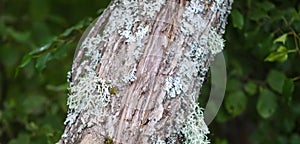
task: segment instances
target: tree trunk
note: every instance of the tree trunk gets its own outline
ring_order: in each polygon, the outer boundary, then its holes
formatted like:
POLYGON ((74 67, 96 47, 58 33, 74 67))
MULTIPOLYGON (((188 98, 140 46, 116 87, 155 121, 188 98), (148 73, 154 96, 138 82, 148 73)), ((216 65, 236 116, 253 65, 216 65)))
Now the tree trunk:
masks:
POLYGON ((209 132, 203 118, 203 111, 197 104, 197 99, 214 55, 222 51, 224 43, 222 37, 231 5, 233 0, 138 0, 114 0, 103 13, 91 26, 85 33, 75 55, 72 70, 69 74, 70 92, 67 104, 69 108, 67 117, 65 122, 66 128, 59 143, 105 143, 124 144, 171 143, 186 143, 205 144, 210 142, 206 136, 209 132))

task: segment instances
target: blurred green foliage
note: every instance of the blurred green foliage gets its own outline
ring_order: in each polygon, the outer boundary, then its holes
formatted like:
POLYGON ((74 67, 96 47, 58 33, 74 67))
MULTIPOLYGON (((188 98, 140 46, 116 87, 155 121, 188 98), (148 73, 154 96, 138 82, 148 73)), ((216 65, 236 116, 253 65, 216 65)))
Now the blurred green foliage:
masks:
POLYGON ((66 112, 67 108, 66 103, 68 83, 66 81, 66 74, 70 69, 77 42, 78 42, 85 28, 90 24, 92 20, 98 16, 97 12, 107 6, 109 2, 107 1, 91 0, 87 1, 73 0, 66 1, 58 0, 1 0, 0 3, 0 97, 0 143, 19 144, 36 144, 54 143, 58 141, 64 129, 63 123, 66 116, 66 112))
MULTIPOLYGON (((210 126, 212 143, 221 144, 245 144, 249 143, 258 144, 272 143, 277 144, 297 144, 300 140, 300 103, 299 99, 300 91, 300 47, 300 5, 298 0, 283 1, 277 0, 270 1, 254 0, 234 1, 232 13, 229 18, 225 37, 227 41, 224 53, 227 63, 228 79, 225 100, 215 120, 210 126)), ((91 22, 108 4, 110 0, 91 0, 87 1, 79 0, 71 0, 67 1, 59 0, 1 0, 0 5, 0 131, 0 143, 20 144, 41 143, 55 143, 61 135, 64 127, 63 122, 65 118, 67 109, 66 104, 67 92, 66 73, 70 70, 73 55, 77 43, 84 30, 91 22)), ((203 89, 200 99, 200 104, 205 107, 210 87, 208 82, 203 89)))
MULTIPOLYGON (((228 77, 226 92, 223 104, 214 122, 210 126, 211 133, 210 137, 215 144, 248 144, 264 144, 268 143, 279 144, 293 144, 300 143, 300 97, 300 60, 300 1, 294 0, 287 1, 273 0, 272 1, 250 0, 238 1, 236 0, 233 5, 233 9, 228 21, 226 32, 226 47, 224 53, 226 58, 228 77)), ((200 97, 200 104, 204 107, 206 103, 210 87, 208 82, 204 88, 202 97, 200 97)))

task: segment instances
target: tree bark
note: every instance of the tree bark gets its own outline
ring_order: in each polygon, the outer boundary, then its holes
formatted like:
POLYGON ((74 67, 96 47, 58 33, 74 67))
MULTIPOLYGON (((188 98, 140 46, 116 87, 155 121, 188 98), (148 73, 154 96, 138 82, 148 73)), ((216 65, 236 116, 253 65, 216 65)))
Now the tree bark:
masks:
POLYGON ((202 110, 197 104, 197 99, 211 62, 216 54, 222 51, 224 41, 222 37, 232 2, 231 0, 138 0, 114 0, 98 19, 93 23, 83 36, 76 51, 71 72, 69 74, 70 92, 67 104, 69 108, 65 123, 66 127, 59 143, 112 143, 116 144, 151 143, 190 143, 205 144, 210 142, 206 136, 209 132, 203 118, 202 110))

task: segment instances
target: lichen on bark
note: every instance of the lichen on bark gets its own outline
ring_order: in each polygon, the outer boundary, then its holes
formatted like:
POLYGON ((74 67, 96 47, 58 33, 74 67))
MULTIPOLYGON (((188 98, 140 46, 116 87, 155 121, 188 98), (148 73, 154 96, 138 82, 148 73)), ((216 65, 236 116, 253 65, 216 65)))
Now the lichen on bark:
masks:
POLYGON ((114 0, 85 34, 82 42, 76 52, 70 76, 70 94, 68 100, 69 107, 65 131, 59 143, 81 143, 90 142, 103 143, 108 139, 118 144, 124 143, 195 143, 205 144, 210 142, 206 136, 209 132, 203 118, 203 109, 198 106, 197 99, 214 55, 222 50, 223 44, 222 36, 226 20, 232 1, 228 0, 182 0, 178 1, 164 0, 114 0))

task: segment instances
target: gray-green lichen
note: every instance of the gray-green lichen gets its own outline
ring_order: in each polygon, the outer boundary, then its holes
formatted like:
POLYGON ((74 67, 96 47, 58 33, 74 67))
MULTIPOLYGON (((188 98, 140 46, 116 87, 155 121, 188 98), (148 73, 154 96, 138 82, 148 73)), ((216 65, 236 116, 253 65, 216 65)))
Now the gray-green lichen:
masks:
POLYGON ((208 41, 208 45, 210 50, 213 55, 214 55, 221 52, 223 50, 224 44, 224 38, 223 40, 222 35, 218 34, 214 28, 210 28, 212 29, 209 32, 208 41))
POLYGON ((66 120, 65 123, 66 124, 70 125, 74 123, 78 115, 81 114, 82 116, 82 123, 86 124, 85 122, 99 123, 99 116, 105 116, 105 110, 104 108, 109 104, 111 95, 110 90, 111 86, 110 83, 111 82, 104 79, 100 78, 93 72, 89 72, 84 75, 84 76, 79 78, 77 84, 70 87, 70 92, 71 92, 68 99, 67 104, 69 107, 69 112, 66 120), (89 119, 92 117, 98 117, 98 119, 89 119))
MULTIPOLYGON (((119 112, 118 108, 115 110, 117 114, 113 116, 115 118, 108 117, 107 109, 113 101, 112 96, 117 93, 111 90, 114 89, 110 80, 99 77, 96 72, 106 58, 102 60, 102 49, 110 47, 106 44, 116 38, 125 43, 122 47, 130 54, 121 69, 122 73, 119 80, 124 85, 129 85, 139 79, 136 74, 138 70, 138 62, 142 59, 142 55, 145 50, 145 43, 144 39, 149 37, 153 28, 150 22, 145 22, 145 18, 150 21, 154 20, 161 8, 166 4, 166 0, 142 0, 138 2, 134 0, 120 0, 109 7, 111 11, 101 34, 86 38, 81 45, 77 55, 83 56, 79 61, 75 61, 73 68, 76 68, 75 75, 68 74, 74 76, 70 82, 70 94, 68 100, 69 111, 65 124, 69 126, 73 124, 77 121, 81 121, 77 132, 81 133, 86 127, 103 122, 105 117, 108 122, 117 122, 110 119, 117 119, 119 112)), ((179 98, 184 103, 180 106, 186 106, 188 113, 183 110, 176 113, 178 116, 175 122, 181 125, 173 130, 168 130, 168 134, 162 137, 153 137, 152 143, 166 143, 165 137, 169 137, 167 144, 176 143, 175 136, 170 136, 170 133, 183 135, 184 139, 184 143, 193 144, 207 144, 209 142, 206 136, 209 132, 203 117, 203 110, 198 105, 195 99, 197 94, 189 95, 185 94, 192 88, 187 87, 193 82, 197 84, 196 88, 202 87, 208 68, 207 60, 216 54, 222 51, 224 44, 220 30, 215 28, 207 29, 207 25, 210 25, 209 20, 202 16, 209 10, 214 12, 219 11, 225 15, 227 11, 221 9, 224 5, 221 0, 192 0, 187 2, 179 27, 177 28, 185 38, 186 41, 181 40, 178 45, 183 46, 179 49, 185 49, 182 56, 176 65, 180 65, 176 71, 162 79, 166 96, 159 101, 157 105, 157 113, 150 116, 150 123, 162 118, 164 110, 163 105, 163 100, 179 98), (205 3, 209 2, 209 6, 205 3)), ((115 131, 113 127, 109 127, 104 133, 113 136, 115 131)), ((222 21, 221 28, 224 25, 222 21)))
MULTIPOLYGON (((216 19, 215 15, 208 16, 204 16, 208 10, 212 13, 219 11, 223 12, 222 5, 223 7, 223 1, 219 0, 212 1, 202 0, 191 0, 185 8, 185 12, 181 21, 181 25, 180 29, 183 35, 187 37, 192 37, 193 39, 187 42, 186 41, 189 51, 185 53, 181 60, 179 64, 180 66, 179 70, 176 74, 176 76, 170 76, 165 80, 165 84, 166 98, 174 98, 178 96, 182 99, 187 106, 190 111, 187 117, 183 117, 179 116, 176 120, 177 123, 184 123, 184 126, 176 130, 184 135, 184 143, 189 144, 206 144, 210 143, 206 135, 210 133, 204 121, 203 113, 203 109, 199 107, 196 101, 196 95, 185 95, 188 89, 184 87, 190 84, 190 82, 195 81, 200 88, 204 82, 207 74, 209 66, 209 60, 212 59, 215 54, 220 53, 223 49, 224 45, 224 41, 222 37, 221 32, 217 32, 215 28, 211 27, 211 28, 207 30, 207 25, 212 25, 210 19, 216 19)), ((178 112, 178 115, 183 115, 184 112, 178 112)), ((222 23, 227 19, 223 19, 222 23)), ((220 26, 221 30, 224 27, 220 26)))
POLYGON ((185 141, 183 142, 186 144, 206 144, 211 143, 206 135, 209 134, 209 131, 207 126, 204 121, 203 113, 203 109, 199 107, 197 102, 191 102, 190 105, 191 111, 187 117, 184 124, 183 129, 182 127, 181 132, 184 136, 185 141))

